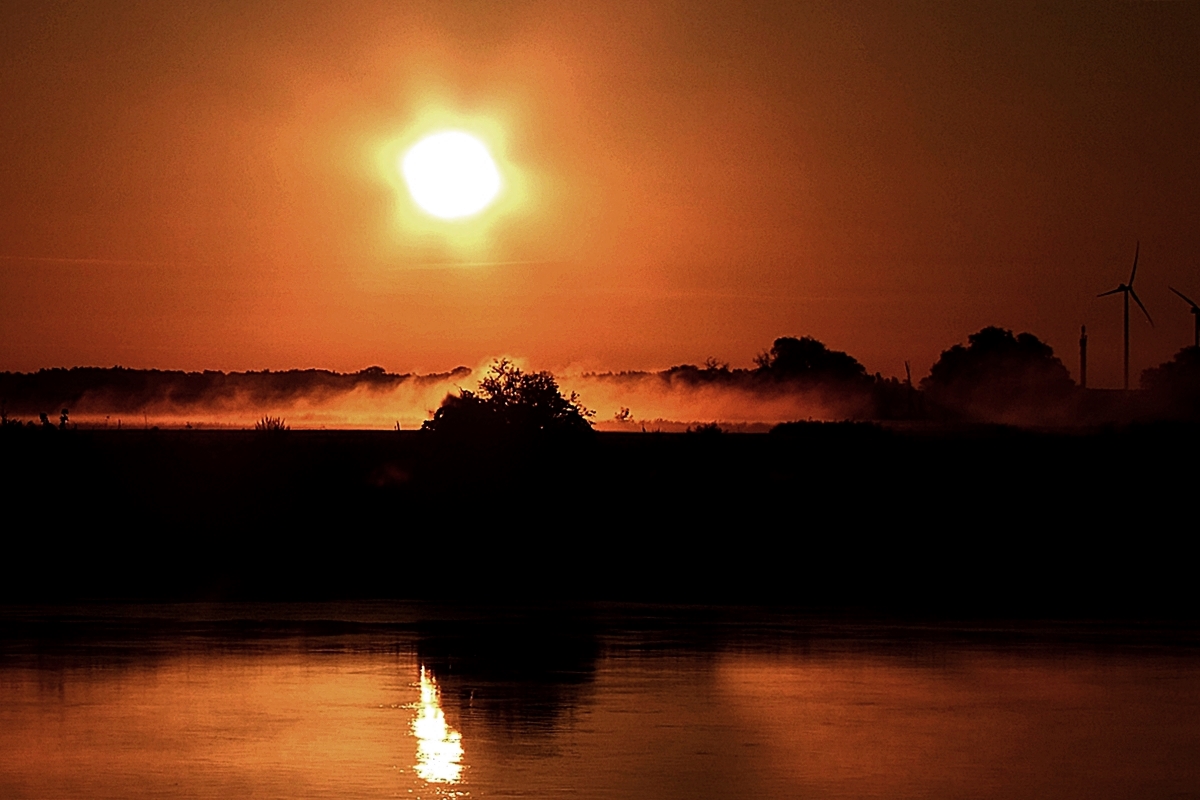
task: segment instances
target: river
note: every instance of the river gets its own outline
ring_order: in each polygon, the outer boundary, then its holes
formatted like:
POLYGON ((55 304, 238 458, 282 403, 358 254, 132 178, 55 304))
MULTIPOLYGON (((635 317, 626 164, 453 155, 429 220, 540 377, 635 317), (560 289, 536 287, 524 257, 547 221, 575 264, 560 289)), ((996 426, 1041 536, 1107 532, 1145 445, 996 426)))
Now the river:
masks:
POLYGON ((655 798, 1156 798, 1200 795, 1200 652, 1194 630, 1186 626, 1079 623, 929 623, 832 620, 768 610, 623 606, 504 610, 413 604, 6 608, 0 659, 0 798, 655 798))

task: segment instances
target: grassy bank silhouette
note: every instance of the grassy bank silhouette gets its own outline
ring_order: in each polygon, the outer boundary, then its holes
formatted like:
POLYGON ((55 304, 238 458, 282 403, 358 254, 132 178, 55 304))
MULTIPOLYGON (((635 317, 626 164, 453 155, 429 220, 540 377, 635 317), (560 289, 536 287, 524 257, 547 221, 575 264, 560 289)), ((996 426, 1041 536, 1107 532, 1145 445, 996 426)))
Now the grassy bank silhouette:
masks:
POLYGON ((1200 439, 1196 426, 1158 424, 1080 433, 1045 432, 990 426, 889 429, 866 423, 795 423, 768 435, 599 433, 591 436, 448 441, 427 432, 61 430, 23 427, 0 445, 0 477, 6 512, 0 592, 7 600, 449 598, 482 600, 555 598, 783 603, 812 608, 865 608, 897 613, 1063 615, 1189 615, 1197 611, 1190 565, 1175 525, 1178 503, 1190 494, 1194 476, 1183 460, 1200 439))

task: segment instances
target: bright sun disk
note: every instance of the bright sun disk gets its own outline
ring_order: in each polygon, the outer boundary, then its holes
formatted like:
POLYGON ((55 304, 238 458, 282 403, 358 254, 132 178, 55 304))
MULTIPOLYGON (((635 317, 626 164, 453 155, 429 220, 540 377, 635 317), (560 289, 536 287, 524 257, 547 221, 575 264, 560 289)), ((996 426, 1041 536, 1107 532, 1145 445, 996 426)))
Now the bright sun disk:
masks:
POLYGON ((474 215, 486 208, 497 196, 501 188, 501 176, 486 146, 477 138, 464 132, 452 130, 432 134, 423 138, 410 148, 401 161, 402 174, 414 200, 425 212, 442 219, 457 219, 474 215))

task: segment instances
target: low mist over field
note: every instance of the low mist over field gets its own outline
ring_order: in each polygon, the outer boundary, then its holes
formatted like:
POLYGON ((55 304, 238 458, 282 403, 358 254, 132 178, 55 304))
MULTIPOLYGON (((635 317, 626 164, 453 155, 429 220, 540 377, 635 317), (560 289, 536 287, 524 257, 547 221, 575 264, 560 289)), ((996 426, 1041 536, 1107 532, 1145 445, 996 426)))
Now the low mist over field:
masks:
MULTIPOLYGON (((684 364, 657 371, 547 373, 523 364, 524 371, 551 379, 560 390, 574 395, 591 424, 602 431, 679 430, 698 423, 719 423, 728 430, 764 430, 778 423, 797 420, 962 421, 1028 426, 1073 426, 1142 420, 1195 418, 1200 396, 1200 348, 1183 348, 1172 361, 1143 372, 1141 392, 1119 392, 1081 388, 1050 347, 1033 335, 988 326, 947 349, 920 382, 868 373, 856 358, 810 337, 781 337, 755 358, 753 368, 734 368, 710 358, 703 366, 684 364)), ((495 363, 514 364, 507 358, 430 374, 394 374, 376 366, 348 374, 316 369, 250 372, 194 372, 85 367, 40 370, 35 373, 0 373, 0 400, 7 418, 99 426, 248 427, 268 416, 299 428, 417 428, 430 419, 447 398, 473 391, 495 363)))
POLYGON ((465 368, 429 375, 393 374, 375 366, 355 373, 308 370, 245 372, 142 370, 115 368, 44 369, 32 374, 8 373, 0 374, 0 386, 9 416, 34 417, 44 412, 56 417, 64 407, 74 422, 90 425, 136 425, 248 427, 264 415, 286 416, 290 424, 302 427, 385 427, 418 425, 449 391, 470 383, 471 371, 465 368))
MULTIPOLYGON (((168 427, 249 427, 264 415, 283 417, 292 427, 369 428, 414 428, 430 417, 446 395, 474 386, 484 369, 460 367, 449 372, 420 375, 388 373, 377 367, 350 374, 315 370, 244 372, 192 372, 114 368, 47 369, 34 373, 0 373, 6 413, 11 417, 34 419, 44 412, 56 420, 65 407, 72 422, 89 426, 141 426, 147 424, 168 427)), ((600 430, 671 429, 673 424, 713 421, 732 424, 775 423, 797 419, 844 419, 864 410, 862 400, 822 390, 800 391, 796 387, 755 385, 727 374, 722 381, 697 368, 675 369, 659 372, 566 374, 559 379, 565 391, 577 391, 583 404, 597 413, 593 419, 600 430)))

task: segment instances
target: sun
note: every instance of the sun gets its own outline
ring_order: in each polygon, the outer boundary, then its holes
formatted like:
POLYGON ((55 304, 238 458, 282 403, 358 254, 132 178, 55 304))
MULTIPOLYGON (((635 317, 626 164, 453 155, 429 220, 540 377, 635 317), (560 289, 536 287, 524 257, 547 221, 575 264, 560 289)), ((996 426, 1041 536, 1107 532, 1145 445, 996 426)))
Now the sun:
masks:
POLYGON ((449 130, 428 135, 412 146, 401 158, 400 168, 412 198, 421 209, 438 219, 452 220, 473 216, 484 210, 496 199, 502 187, 501 175, 489 151, 481 140, 463 131, 449 130))

